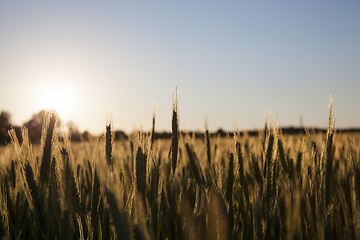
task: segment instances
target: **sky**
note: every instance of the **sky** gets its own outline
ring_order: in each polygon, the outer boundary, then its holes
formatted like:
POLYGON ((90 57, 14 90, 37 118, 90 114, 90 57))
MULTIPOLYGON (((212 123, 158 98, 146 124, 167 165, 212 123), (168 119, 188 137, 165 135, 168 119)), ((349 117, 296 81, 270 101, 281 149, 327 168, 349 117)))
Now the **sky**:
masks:
POLYGON ((278 117, 280 126, 300 126, 300 115, 306 127, 326 127, 328 119, 328 101, 332 95, 337 128, 360 127, 360 0, 321 0, 287 1, 283 0, 201 1, 87 1, 83 0, 39 1, 0 0, 0 111, 11 112, 11 120, 14 125, 21 125, 42 109, 56 108, 63 123, 73 121, 81 131, 87 130, 95 134, 104 132, 106 124, 111 121, 114 129, 129 133, 137 129, 150 130, 154 108, 156 112, 156 131, 171 131, 172 93, 177 84, 179 103, 180 129, 188 131, 204 131, 206 118, 210 132, 221 128, 227 131, 260 129, 264 126, 266 111, 273 121, 278 117))

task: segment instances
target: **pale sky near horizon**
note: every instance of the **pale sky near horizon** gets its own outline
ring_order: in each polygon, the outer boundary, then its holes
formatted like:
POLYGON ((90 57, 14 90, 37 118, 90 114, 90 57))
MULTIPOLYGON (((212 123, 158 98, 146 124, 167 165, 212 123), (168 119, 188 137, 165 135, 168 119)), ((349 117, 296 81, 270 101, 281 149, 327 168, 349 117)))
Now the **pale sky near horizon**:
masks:
POLYGON ((360 127, 360 1, 317 0, 293 1, 278 0, 268 1, 143 1, 15 1, 0 0, 0 111, 5 110, 11 113, 13 124, 20 125, 42 109, 56 106, 63 122, 71 120, 76 123, 81 131, 87 130, 96 134, 104 131, 108 118, 113 118, 114 129, 130 132, 143 126, 144 131, 150 129, 154 106, 156 102, 156 131, 171 130, 172 89, 178 84, 180 123, 181 130, 204 130, 206 117, 210 131, 215 131, 220 128, 231 131, 236 127, 242 130, 261 129, 264 124, 266 110, 271 113, 273 120, 278 115, 281 126, 299 126, 300 115, 305 126, 326 127, 328 114, 328 101, 331 93, 338 128, 360 127))

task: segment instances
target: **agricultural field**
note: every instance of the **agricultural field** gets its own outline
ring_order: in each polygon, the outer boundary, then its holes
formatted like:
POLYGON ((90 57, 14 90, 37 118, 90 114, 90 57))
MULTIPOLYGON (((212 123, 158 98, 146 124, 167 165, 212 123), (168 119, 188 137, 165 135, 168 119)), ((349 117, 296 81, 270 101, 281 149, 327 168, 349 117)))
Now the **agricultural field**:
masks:
POLYGON ((172 140, 154 139, 155 116, 152 131, 147 134, 139 132, 131 136, 129 140, 115 142, 111 125, 107 125, 105 135, 93 142, 73 143, 67 138, 60 141, 54 127, 57 123, 54 115, 48 113, 43 129, 41 144, 32 146, 28 139, 26 127, 22 129, 22 143, 18 142, 15 131, 10 131, 12 143, 0 149, 0 212, 0 237, 6 239, 224 239, 360 239, 360 135, 336 133, 330 105, 327 134, 315 134, 309 129, 306 134, 284 135, 277 125, 266 123, 264 130, 257 136, 235 134, 224 138, 210 136, 207 130, 203 139, 180 133, 177 106, 174 102, 172 124, 172 140))

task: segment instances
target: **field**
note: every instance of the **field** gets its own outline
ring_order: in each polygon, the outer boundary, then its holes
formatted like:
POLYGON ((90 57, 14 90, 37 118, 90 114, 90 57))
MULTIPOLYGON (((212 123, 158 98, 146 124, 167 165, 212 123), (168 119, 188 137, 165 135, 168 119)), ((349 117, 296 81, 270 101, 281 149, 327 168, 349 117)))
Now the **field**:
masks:
POLYGON ((50 112, 44 124, 41 145, 32 146, 28 139, 26 128, 22 130, 22 143, 18 142, 15 132, 11 130, 12 144, 0 149, 0 185, 1 189, 0 208, 0 237, 6 239, 205 239, 360 239, 360 135, 336 133, 330 104, 327 134, 315 134, 309 129, 306 134, 294 135, 283 135, 277 125, 266 123, 265 128, 257 137, 237 134, 223 138, 210 136, 207 130, 203 139, 197 139, 192 136, 180 134, 176 101, 172 111, 172 140, 154 140, 155 116, 152 131, 147 134, 139 132, 130 137, 128 141, 113 141, 114 135, 110 124, 106 127, 104 136, 93 142, 73 143, 67 138, 60 141, 55 130, 56 120, 50 112))

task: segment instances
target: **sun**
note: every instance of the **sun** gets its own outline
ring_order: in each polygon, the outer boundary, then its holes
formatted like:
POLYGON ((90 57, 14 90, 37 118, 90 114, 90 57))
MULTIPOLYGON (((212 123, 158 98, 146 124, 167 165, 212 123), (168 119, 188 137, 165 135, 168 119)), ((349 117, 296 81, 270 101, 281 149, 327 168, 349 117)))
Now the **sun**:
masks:
POLYGON ((58 113, 60 118, 69 118, 73 109, 74 98, 74 94, 71 90, 70 86, 67 85, 62 82, 54 82, 43 86, 40 96, 40 108, 47 110, 53 110, 58 113))
POLYGON ((45 92, 44 95, 44 106, 48 109, 53 109, 59 111, 64 111, 68 105, 68 97, 69 97, 67 93, 60 89, 52 89, 50 90, 45 92))

